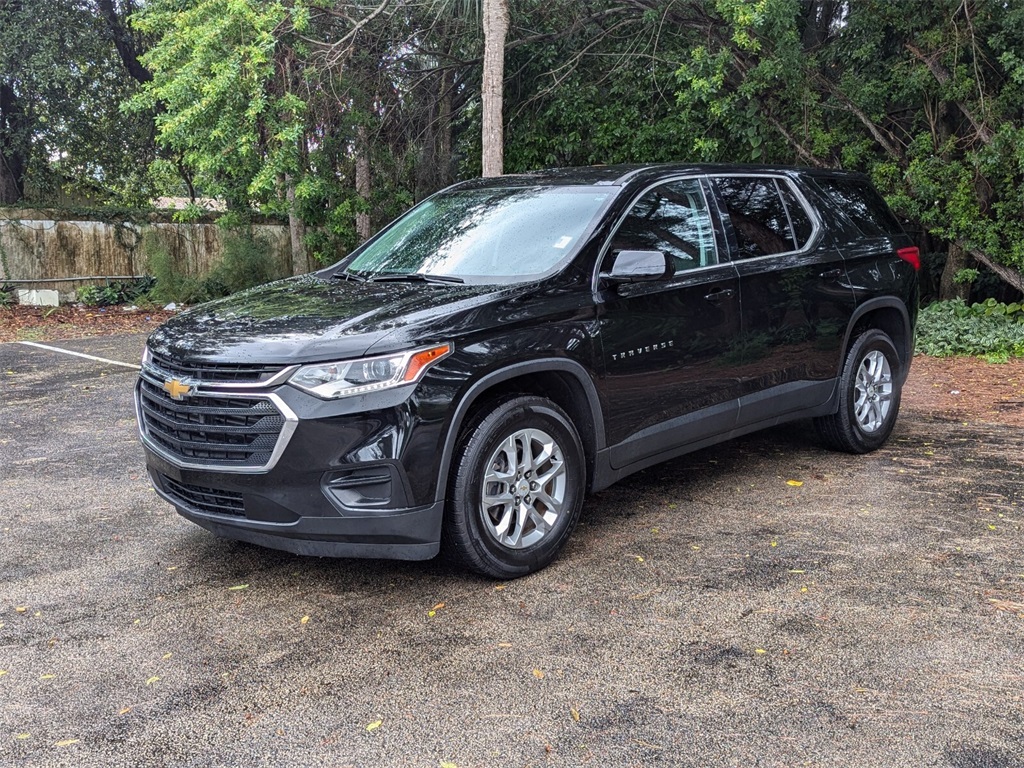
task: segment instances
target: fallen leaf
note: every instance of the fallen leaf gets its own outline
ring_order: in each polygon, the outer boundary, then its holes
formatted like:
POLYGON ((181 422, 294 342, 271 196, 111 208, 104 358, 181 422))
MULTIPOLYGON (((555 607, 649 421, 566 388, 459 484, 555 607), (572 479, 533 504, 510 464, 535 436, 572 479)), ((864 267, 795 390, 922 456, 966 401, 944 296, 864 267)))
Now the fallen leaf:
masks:
POLYGON ((786 480, 786 485, 793 487, 800 487, 804 484, 803 481, 793 480, 786 480))
POLYGON ((765 654, 768 652, 766 650, 761 648, 757 648, 756 650, 755 648, 755 653, 761 655, 765 654))
POLYGON ((124 706, 126 707, 121 708, 118 713, 120 715, 124 715, 130 712, 132 707, 128 706, 124 706))
POLYGON ((431 609, 435 611, 445 608, 445 603, 443 602, 439 602, 431 609))
POLYGON ((776 541, 771 541, 770 544, 771 547, 776 547, 778 546, 778 542, 776 541))
POLYGON ((1024 603, 1019 603, 1007 600, 990 598, 989 601, 996 610, 1020 614, 1024 615, 1024 603))
POLYGON ((172 571, 177 570, 179 566, 170 566, 165 569, 168 571, 172 571))
POLYGON ((439 764, 439 768, 458 768, 457 764, 447 761, 441 761, 439 764))
POLYGON ((300 624, 305 625, 309 623, 310 619, 309 615, 304 615, 300 620, 300 624))
POLYGON ((501 584, 503 585, 496 585, 494 588, 495 591, 500 591, 505 589, 507 585, 501 584))
POLYGON ((427 613, 428 617, 432 618, 436 615, 436 611, 432 610, 429 610, 427 613))
POLYGON ((806 570, 800 569, 789 569, 790 574, 791 573, 798 574, 804 574, 806 570))
POLYGON ((4 675, 8 674, 8 670, 2 669, 0 669, 0 677, 4 676, 4 675))
POLYGON ((147 687, 148 686, 160 680, 160 676, 153 676, 149 678, 148 678, 146 682, 147 687))
POLYGON ((639 562, 640 563, 644 562, 644 558, 641 556, 634 556, 638 563, 639 562))
POLYGON ((234 591, 245 590, 250 586, 247 584, 240 584, 242 585, 237 585, 229 587, 229 591, 234 591))
POLYGON ((56 742, 55 746, 62 747, 69 746, 80 742, 80 739, 67 739, 56 742))
POLYGON ((15 738, 19 740, 25 740, 31 738, 31 734, 29 733, 20 733, 16 734, 15 738))
POLYGON ((17 606, 16 608, 15 606, 15 611, 19 613, 24 613, 28 610, 26 606, 17 606))
POLYGON ((41 675, 39 679, 42 680, 48 680, 55 679, 57 675, 50 673, 42 675, 41 675))
POLYGON ((543 679, 545 675, 543 671, 537 668, 534 668, 532 672, 533 675, 538 679, 543 679))
POLYGON ((166 660, 172 657, 173 653, 172 652, 168 652, 164 654, 160 657, 164 660, 166 660))
POLYGON ((570 714, 572 718, 575 722, 580 722, 580 713, 574 708, 570 708, 570 714))
POLYGON ((501 642, 497 644, 497 647, 502 648, 509 648, 514 647, 512 643, 505 642, 501 642))
POLYGON ((377 720, 370 723, 366 726, 366 732, 372 732, 378 729, 382 726, 382 720, 377 720))

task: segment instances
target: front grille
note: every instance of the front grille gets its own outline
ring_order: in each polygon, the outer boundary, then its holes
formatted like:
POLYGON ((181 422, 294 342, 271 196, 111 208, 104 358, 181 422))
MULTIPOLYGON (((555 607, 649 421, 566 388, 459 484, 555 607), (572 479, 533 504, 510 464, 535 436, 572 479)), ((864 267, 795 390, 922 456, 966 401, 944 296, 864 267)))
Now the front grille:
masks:
POLYGON ((173 376, 191 378, 209 382, 265 382, 284 369, 284 366, 278 365, 219 363, 179 361, 157 354, 152 354, 152 365, 173 376))
POLYGON ((161 474, 162 485, 166 493, 183 506, 205 513, 235 516, 245 516, 242 494, 183 483, 161 474))
POLYGON ((162 387, 146 378, 141 378, 139 384, 139 407, 143 434, 165 451, 186 464, 219 467, 260 468, 269 463, 286 420, 270 399, 262 396, 250 397, 212 393, 197 394, 180 401, 173 400, 162 387))

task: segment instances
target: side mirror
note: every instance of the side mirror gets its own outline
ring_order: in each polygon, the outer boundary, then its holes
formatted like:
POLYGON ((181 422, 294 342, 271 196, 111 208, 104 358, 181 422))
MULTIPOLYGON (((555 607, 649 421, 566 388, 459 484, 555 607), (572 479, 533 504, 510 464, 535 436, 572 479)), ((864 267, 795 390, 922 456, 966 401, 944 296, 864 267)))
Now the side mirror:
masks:
POLYGON ((666 254, 657 250, 622 250, 615 253, 610 271, 601 273, 600 278, 612 283, 623 283, 646 282, 661 280, 671 276, 672 272, 671 262, 666 254))

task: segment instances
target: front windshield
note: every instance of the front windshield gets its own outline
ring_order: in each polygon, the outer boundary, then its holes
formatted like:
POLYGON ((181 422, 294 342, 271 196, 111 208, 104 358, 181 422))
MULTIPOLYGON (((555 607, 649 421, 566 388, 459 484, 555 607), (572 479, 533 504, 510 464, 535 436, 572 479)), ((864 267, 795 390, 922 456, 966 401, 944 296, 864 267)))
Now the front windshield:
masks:
POLYGON ((588 187, 537 187, 458 190, 434 196, 412 209, 357 254, 345 267, 348 273, 370 279, 413 274, 454 278, 467 283, 500 283, 521 282, 540 277, 560 264, 572 253, 611 194, 607 189, 588 187))

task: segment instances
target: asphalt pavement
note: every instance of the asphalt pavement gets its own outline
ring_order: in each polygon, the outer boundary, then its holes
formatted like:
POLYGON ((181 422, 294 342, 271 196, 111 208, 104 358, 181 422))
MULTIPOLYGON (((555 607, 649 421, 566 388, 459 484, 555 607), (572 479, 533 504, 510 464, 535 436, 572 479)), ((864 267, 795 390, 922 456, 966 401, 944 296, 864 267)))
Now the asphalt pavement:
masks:
MULTIPOLYGON (((305 558, 218 539, 175 514, 148 486, 130 399, 135 373, 128 367, 19 344, 0 344, 0 766, 327 766, 457 768, 541 766, 947 766, 955 768, 1024 768, 1024 435, 1007 427, 937 420, 906 411, 887 447, 866 457, 830 453, 819 446, 808 423, 788 425, 654 467, 588 499, 580 527, 560 560, 543 572, 512 582, 489 582, 436 561, 416 563, 305 558)), ((54 343, 59 348, 135 365, 143 344, 141 335, 54 343)))

